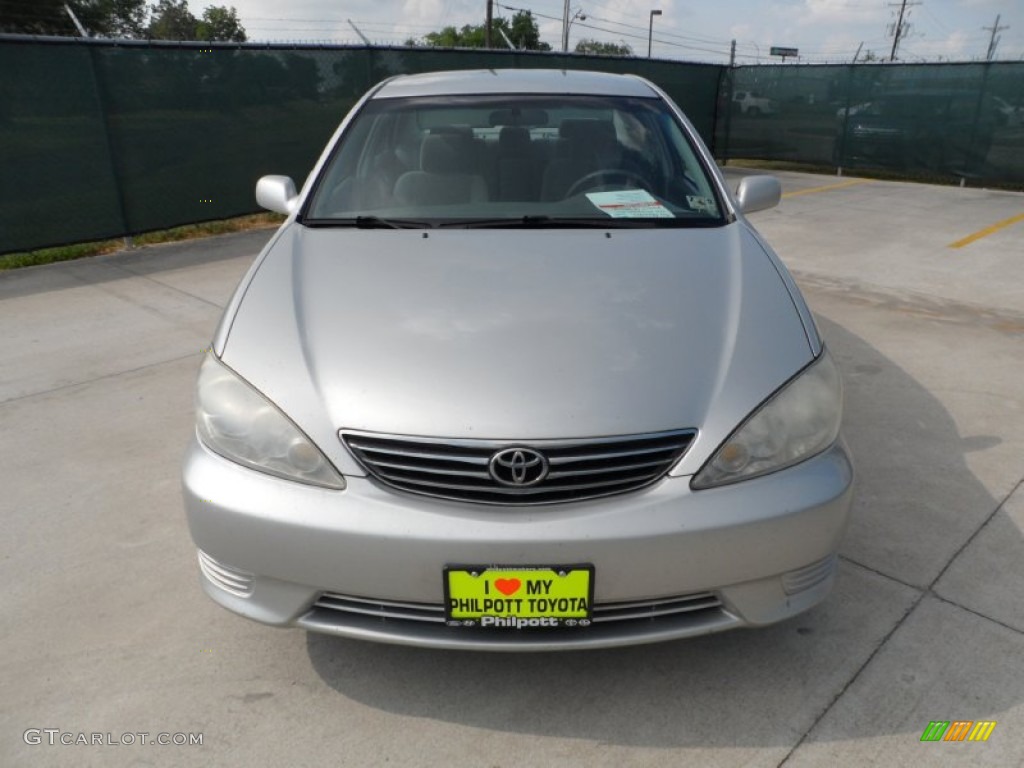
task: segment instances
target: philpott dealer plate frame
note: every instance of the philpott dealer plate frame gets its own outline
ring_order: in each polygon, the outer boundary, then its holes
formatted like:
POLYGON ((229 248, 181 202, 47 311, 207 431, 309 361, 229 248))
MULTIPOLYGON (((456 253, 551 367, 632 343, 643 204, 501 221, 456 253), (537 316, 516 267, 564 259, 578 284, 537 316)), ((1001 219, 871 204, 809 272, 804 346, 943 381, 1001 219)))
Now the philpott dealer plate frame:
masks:
POLYGON ((595 570, 591 563, 553 566, 449 565, 444 569, 445 620, 451 627, 522 628, 587 627, 591 626, 595 570))

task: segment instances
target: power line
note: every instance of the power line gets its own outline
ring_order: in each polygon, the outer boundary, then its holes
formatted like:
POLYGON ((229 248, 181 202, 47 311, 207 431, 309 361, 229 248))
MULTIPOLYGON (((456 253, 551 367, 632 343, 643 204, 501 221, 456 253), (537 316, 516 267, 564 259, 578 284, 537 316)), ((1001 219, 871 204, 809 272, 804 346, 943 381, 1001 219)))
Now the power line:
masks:
MULTIPOLYGON (((704 36, 679 34, 661 30, 653 40, 658 43, 684 49, 714 54, 727 58, 731 55, 731 41, 704 36)), ((644 27, 601 17, 588 12, 587 20, 613 25, 637 33, 631 34, 618 29, 611 29, 577 21, 576 26, 629 38, 646 40, 648 30, 644 27)), ((762 55, 757 43, 737 41, 737 49, 746 49, 746 53, 737 50, 736 54, 738 58, 751 59, 758 61, 771 61, 770 57, 762 55), (756 54, 749 51, 756 50, 756 54)), ((853 52, 851 48, 847 50, 807 51, 802 56, 806 58, 818 57, 828 59, 849 60, 853 52)), ((561 19, 534 11, 530 11, 535 16, 556 21, 561 19)), ((528 9, 500 5, 508 11, 524 11, 528 9)), ((608 8, 594 2, 587 2, 588 7, 608 8)), ((873 44, 880 41, 867 41, 873 44)))
MULTIPOLYGON (((672 47, 715 54, 724 56, 728 56, 728 42, 724 42, 722 49, 712 49, 675 42, 665 39, 660 32, 658 36, 653 38, 654 42, 672 47)), ((647 41, 646 29, 641 30, 645 33, 642 35, 620 30, 614 30, 577 20, 574 24, 579 27, 602 32, 615 36, 647 41)), ((528 11, 534 16, 560 22, 559 18, 527 9, 498 4, 501 8, 515 12, 528 11)))
MULTIPOLYGON (((694 35, 684 35, 661 30, 659 33, 662 37, 668 37, 696 42, 704 44, 730 46, 731 40, 694 35)), ((605 23, 611 24, 644 33, 646 37, 647 28, 642 26, 613 20, 596 16, 588 13, 588 18, 605 23)))
MULTIPOLYGON (((728 58, 731 41, 693 34, 680 34, 660 29, 654 40, 663 46, 728 58)), ((577 26, 614 39, 646 40, 647 29, 635 24, 588 14, 588 24, 579 19, 575 22, 577 26)), ((437 25, 361 20, 353 20, 362 27, 380 33, 394 29, 394 34, 416 34, 416 30, 434 30, 437 25)), ((313 24, 319 26, 341 24, 340 20, 306 18, 250 17, 253 22, 270 22, 279 21, 291 24, 313 24)), ((770 58, 761 54, 759 46, 755 43, 737 40, 737 58, 767 62, 770 58)), ((804 51, 804 59, 847 60, 852 54, 852 50, 804 51)), ((512 12, 528 12, 537 18, 557 22, 562 21, 559 17, 525 8, 509 6, 496 3, 501 9, 512 12)), ((314 31, 300 26, 279 27, 275 25, 256 23, 247 27, 254 31, 314 31)), ((588 6, 613 9, 600 4, 588 2, 588 6)), ((549 2, 560 4, 560 0, 545 0, 549 2)))
MULTIPOLYGON (((269 17, 247 17, 248 22, 279 22, 309 24, 315 24, 319 25, 340 23, 340 19, 334 18, 330 19, 320 18, 291 18, 269 17)), ((362 20, 356 19, 352 22, 362 26, 369 27, 374 26, 436 29, 436 25, 430 24, 415 24, 403 22, 391 22, 362 20)), ((264 28, 263 25, 256 24, 252 26, 264 28)))
POLYGON ((942 31, 946 34, 950 34, 952 30, 933 13, 927 6, 923 6, 923 10, 942 31))

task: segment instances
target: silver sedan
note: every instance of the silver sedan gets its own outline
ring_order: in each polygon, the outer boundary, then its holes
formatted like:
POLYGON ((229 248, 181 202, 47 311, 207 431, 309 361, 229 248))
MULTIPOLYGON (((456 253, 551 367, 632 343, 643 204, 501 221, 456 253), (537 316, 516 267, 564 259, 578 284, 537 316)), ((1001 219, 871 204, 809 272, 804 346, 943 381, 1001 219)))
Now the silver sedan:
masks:
POLYGON ((183 469, 185 504, 205 592, 220 605, 257 621, 363 639, 434 647, 513 651, 594 648, 658 641, 781 621, 819 604, 834 582, 854 476, 840 435, 841 379, 792 277, 743 215, 778 203, 781 188, 772 177, 747 177, 732 195, 692 125, 661 89, 638 77, 570 71, 486 70, 395 77, 375 86, 344 119, 299 193, 286 176, 264 176, 256 188, 259 203, 288 217, 241 281, 199 370, 196 429, 183 469))

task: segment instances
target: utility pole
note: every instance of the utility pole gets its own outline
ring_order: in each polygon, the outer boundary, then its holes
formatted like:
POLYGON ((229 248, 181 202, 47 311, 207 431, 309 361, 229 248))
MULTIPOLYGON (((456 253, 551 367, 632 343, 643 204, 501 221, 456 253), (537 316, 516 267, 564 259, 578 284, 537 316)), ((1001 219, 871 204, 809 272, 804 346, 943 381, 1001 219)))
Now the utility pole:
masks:
POLYGON ((490 49, 492 46, 492 30, 493 8, 493 0, 487 0, 486 7, 485 41, 485 48, 490 49))
POLYGON ((858 47, 858 48, 853 58, 853 62, 851 63, 856 63, 864 44, 863 40, 858 47))
MULTIPOLYGON (((900 40, 906 35, 909 30, 909 23, 905 27, 904 18, 908 6, 912 7, 917 5, 921 5, 921 2, 908 2, 908 0, 902 0, 900 7, 898 20, 893 29, 894 39, 890 57, 890 61, 894 61, 900 40)), ((896 6, 890 3, 891 8, 896 6)))
POLYGON ((730 60, 729 67, 731 68, 735 66, 736 46, 736 40, 732 39, 731 43, 730 56, 730 60))
POLYGON ((991 31, 991 35, 990 42, 988 47, 986 59, 990 62, 994 57, 996 49, 1000 40, 997 36, 997 33, 1010 28, 1008 25, 1004 26, 1000 26, 1001 15, 997 15, 994 25, 991 27, 983 27, 982 29, 986 31, 991 31))
POLYGON ((568 47, 570 15, 570 0, 565 0, 564 4, 563 13, 562 38, 562 52, 568 52, 568 47))

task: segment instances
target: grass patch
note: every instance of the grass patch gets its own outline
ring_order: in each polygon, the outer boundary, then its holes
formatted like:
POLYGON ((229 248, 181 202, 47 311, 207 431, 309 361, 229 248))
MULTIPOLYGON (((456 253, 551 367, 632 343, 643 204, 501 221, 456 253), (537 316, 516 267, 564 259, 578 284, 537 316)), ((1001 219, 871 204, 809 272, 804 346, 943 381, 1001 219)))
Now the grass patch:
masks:
POLYGON ((18 252, 0 256, 0 270, 7 270, 71 260, 114 252, 125 247, 122 240, 106 240, 37 250, 28 252, 18 252))
MULTIPOLYGON (((138 235, 133 238, 133 246, 141 246, 180 241, 277 226, 284 220, 284 216, 271 213, 261 213, 228 219, 182 226, 138 235)), ((126 249, 125 241, 121 238, 42 249, 33 251, 0 255, 0 270, 6 270, 52 263, 111 253, 126 249)))
POLYGON ((197 224, 185 225, 165 230, 141 234, 133 238, 136 246, 149 245, 207 237, 280 225, 285 219, 284 215, 269 213, 262 213, 246 216, 197 224))

